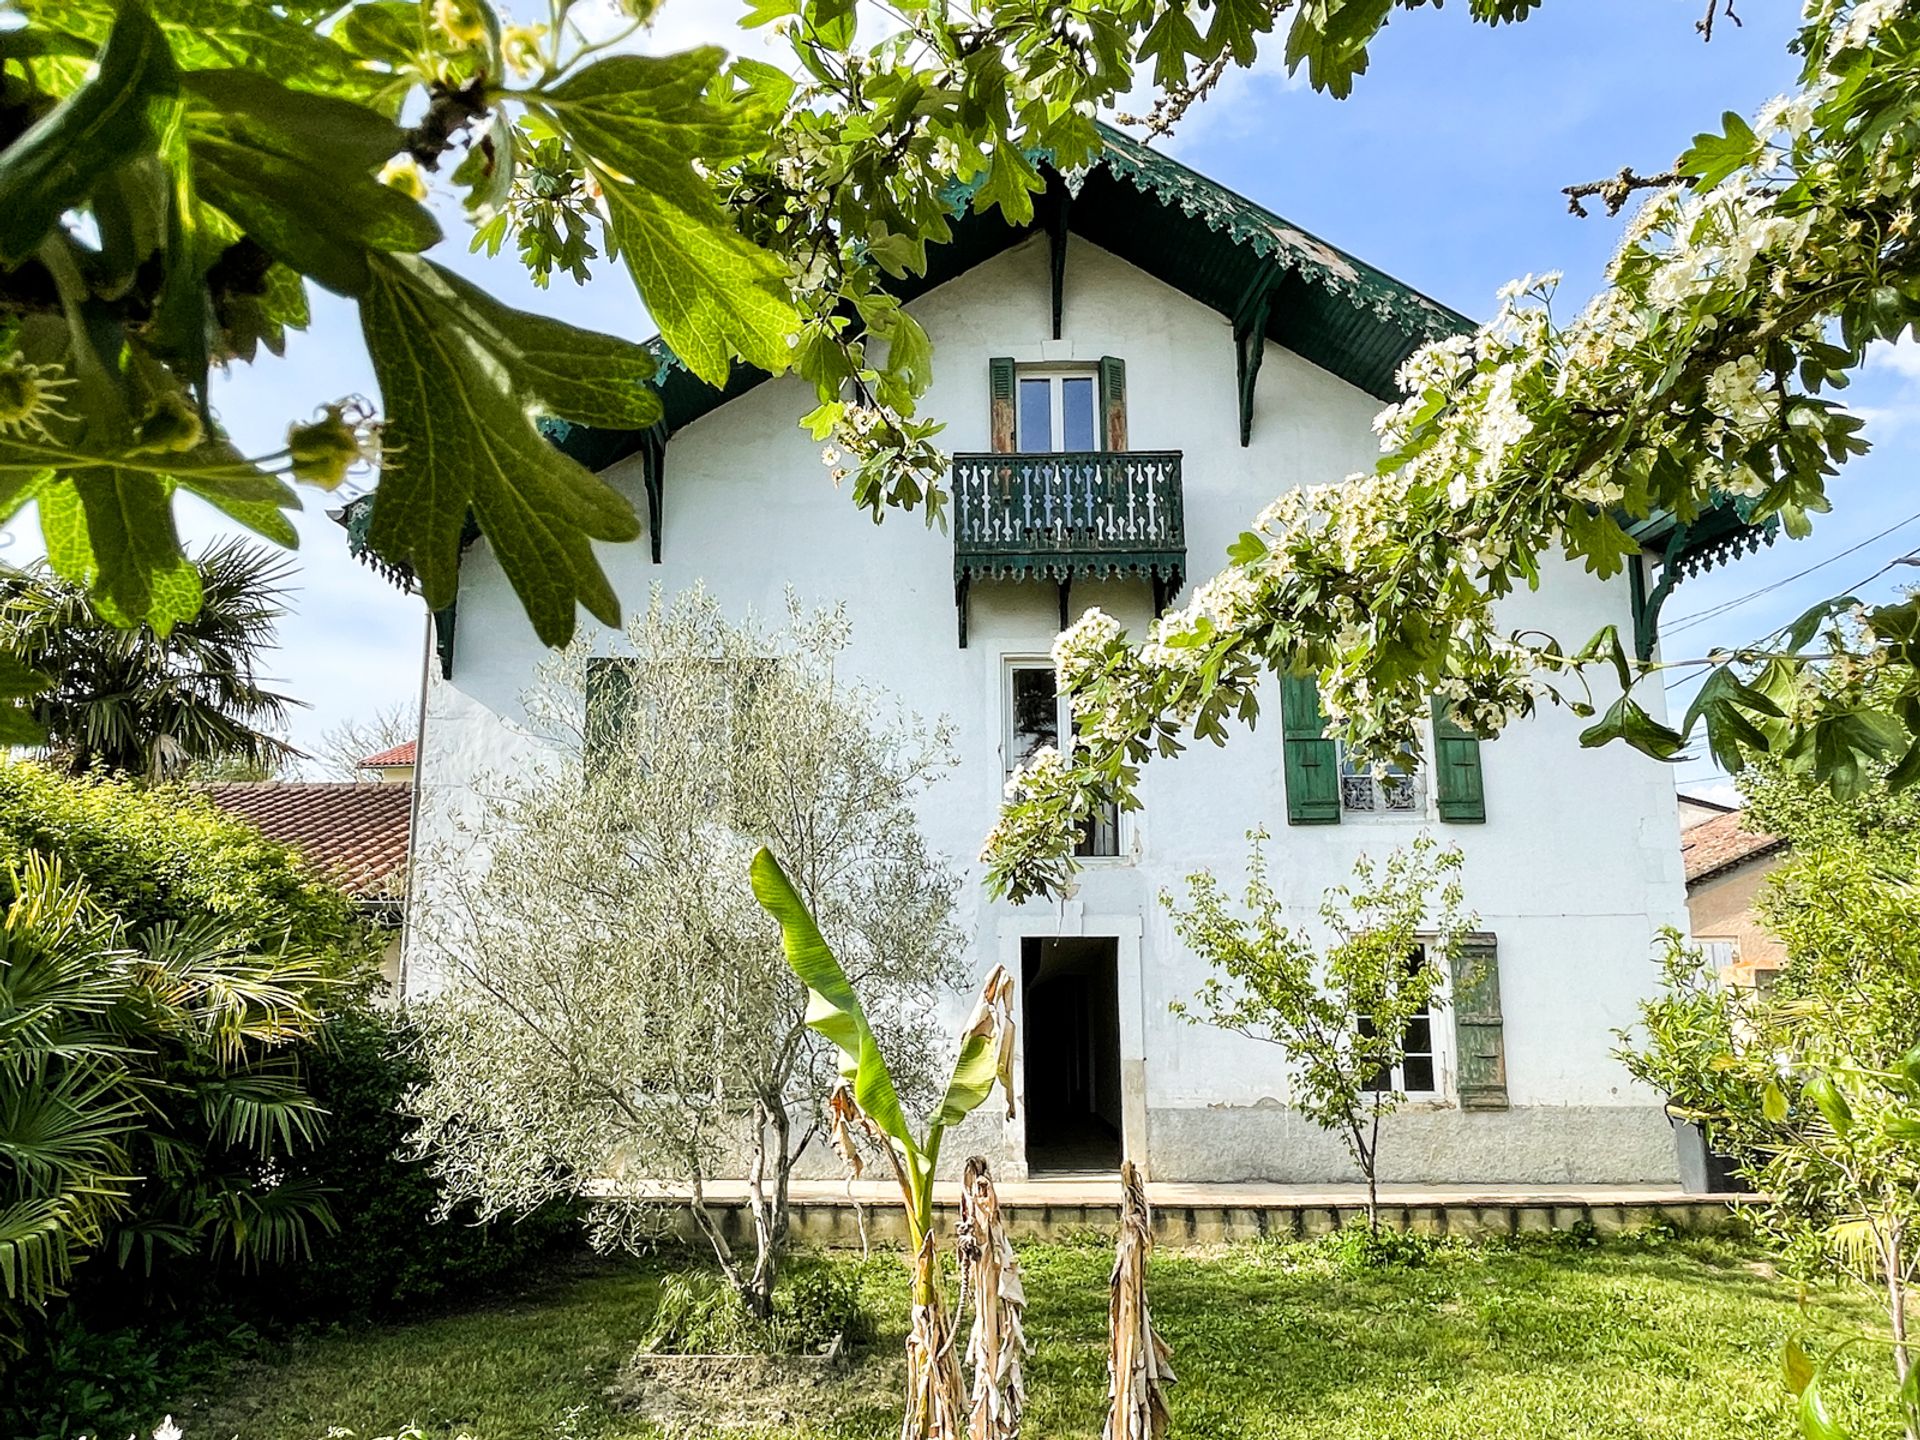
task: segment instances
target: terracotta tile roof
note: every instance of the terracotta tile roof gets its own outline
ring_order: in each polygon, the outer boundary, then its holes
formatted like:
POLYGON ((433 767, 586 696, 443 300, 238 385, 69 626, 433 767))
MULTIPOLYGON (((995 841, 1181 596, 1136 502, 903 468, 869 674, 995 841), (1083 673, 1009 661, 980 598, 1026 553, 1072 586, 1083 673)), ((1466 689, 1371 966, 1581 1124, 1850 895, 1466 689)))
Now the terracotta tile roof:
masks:
POLYGON ((356 899, 389 899, 400 893, 399 881, 407 856, 412 794, 411 785, 390 783, 268 781, 214 784, 203 787, 209 799, 219 807, 254 824, 264 835, 292 846, 356 899))
POLYGON ((1751 832, 1741 829, 1744 811, 1733 811, 1693 826, 1682 832, 1682 853, 1686 879, 1689 886, 1747 862, 1782 850, 1788 843, 1784 838, 1768 834, 1751 832))
POLYGON ((416 741, 408 741, 367 757, 358 762, 358 768, 366 769, 392 767, 411 766, 415 764, 416 741))

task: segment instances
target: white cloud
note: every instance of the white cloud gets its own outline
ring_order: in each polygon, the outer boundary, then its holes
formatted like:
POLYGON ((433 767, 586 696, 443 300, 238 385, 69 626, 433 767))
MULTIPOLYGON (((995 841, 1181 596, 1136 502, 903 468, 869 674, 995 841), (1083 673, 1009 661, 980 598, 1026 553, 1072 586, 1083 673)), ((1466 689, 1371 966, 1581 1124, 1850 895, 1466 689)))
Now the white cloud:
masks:
POLYGON ((1867 439, 1876 441, 1920 424, 1920 345, 1910 333, 1893 342, 1876 342, 1870 346, 1855 383, 1857 391, 1847 408, 1866 422, 1867 439))

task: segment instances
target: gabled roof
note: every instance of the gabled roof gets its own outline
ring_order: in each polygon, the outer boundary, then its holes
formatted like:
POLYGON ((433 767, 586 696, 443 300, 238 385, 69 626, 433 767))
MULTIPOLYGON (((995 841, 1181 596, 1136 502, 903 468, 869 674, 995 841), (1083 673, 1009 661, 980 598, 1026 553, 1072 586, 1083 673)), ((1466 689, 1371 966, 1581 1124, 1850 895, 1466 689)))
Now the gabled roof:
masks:
POLYGON ((251 823, 265 835, 299 850, 308 863, 356 899, 366 901, 398 899, 401 877, 407 857, 412 795, 412 785, 393 783, 263 781, 210 784, 203 791, 217 807, 251 823))
POLYGON ((410 740, 364 758, 357 762, 357 768, 364 769, 393 768, 412 766, 416 763, 416 742, 410 740))
MULTIPOLYGON (((1263 335, 1384 401, 1400 399, 1392 375, 1419 344, 1474 328, 1466 317, 1149 146, 1103 123, 1103 152, 1088 170, 1064 176, 1041 162, 1048 188, 1035 198, 1035 219, 1028 227, 1013 227, 997 209, 980 215, 969 208, 974 187, 954 186, 948 197, 952 239, 929 249, 927 272, 888 280, 889 291, 907 302, 1038 234, 1072 234, 1114 254, 1237 323, 1261 317, 1263 335)), ((768 379, 760 370, 736 363, 723 387, 712 387, 693 376, 662 346, 662 366, 655 384, 663 400, 667 436, 768 379)), ((565 451, 589 469, 599 470, 639 449, 641 432, 622 432, 560 422, 549 431, 565 451)))
POLYGON ((1693 826, 1683 832, 1681 846, 1686 880, 1688 887, 1784 849, 1789 843, 1782 837, 1741 829, 1745 811, 1735 810, 1693 826))

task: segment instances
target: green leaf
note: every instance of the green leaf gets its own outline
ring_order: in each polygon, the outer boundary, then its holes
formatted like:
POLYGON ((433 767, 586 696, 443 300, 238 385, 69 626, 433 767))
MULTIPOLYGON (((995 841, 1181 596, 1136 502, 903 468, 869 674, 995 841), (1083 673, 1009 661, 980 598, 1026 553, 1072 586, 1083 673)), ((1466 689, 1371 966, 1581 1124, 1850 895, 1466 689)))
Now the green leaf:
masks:
POLYGON ((1387 19, 1395 0, 1318 0, 1300 7, 1287 38, 1285 59, 1290 74, 1306 63, 1310 85, 1343 100, 1351 93, 1353 77, 1366 72, 1368 63, 1367 46, 1387 19))
POLYGON ((1684 747, 1684 737, 1656 721, 1630 695, 1622 694, 1600 720, 1582 732, 1579 738, 1583 747, 1593 748, 1615 740, 1623 740, 1632 747, 1661 760, 1672 760, 1684 747))
POLYGON ((422 49, 422 8, 418 0, 373 0, 350 8, 331 33, 331 39, 356 55, 397 67, 407 65, 422 49))
POLYGON ((1899 1058, 1895 1067, 1904 1079, 1910 1090, 1920 1094, 1920 1045, 1916 1045, 1899 1058))
POLYGON ((1796 1417, 1801 1433, 1808 1440, 1851 1440, 1850 1432, 1833 1418, 1819 1387, 1818 1377, 1809 1380, 1800 1394, 1796 1417))
POLYGON ((145 622, 163 636, 176 621, 192 616, 199 609, 201 590, 199 574, 181 550, 171 505, 171 485, 153 474, 105 464, 73 471, 68 477, 83 509, 94 568, 94 604, 117 625, 145 622))
POLYGON ((1804 1093, 1825 1118, 1837 1136, 1844 1138, 1853 1125, 1853 1116, 1845 1095, 1829 1075, 1817 1074, 1805 1084, 1804 1093))
POLYGON ((726 56, 719 48, 708 47, 673 56, 620 55, 597 61, 534 99, 604 190, 609 231, 667 345, 696 376, 714 385, 725 383, 733 354, 772 374, 788 368, 788 338, 800 328, 782 262, 738 233, 695 164, 713 169, 756 149, 775 117, 752 94, 718 100, 707 93, 726 56))
POLYGON ((1786 1096, 1777 1083, 1769 1081, 1762 1089, 1762 1112, 1765 1119, 1770 1123, 1778 1125, 1785 1122, 1789 1114, 1789 1106, 1786 1096))
POLYGON ((189 147, 195 179, 207 200, 229 215, 278 260, 342 295, 361 296, 369 284, 368 251, 422 251, 441 240, 440 225, 423 205, 377 179, 373 171, 404 147, 404 133, 384 116, 353 102, 291 90, 258 73, 234 70, 191 74, 186 81, 191 99, 189 147))
POLYGON ((1802 1394, 1814 1378, 1815 1368, 1809 1356, 1797 1338, 1789 1338, 1783 1346, 1782 1357, 1783 1374, 1790 1391, 1796 1395, 1802 1394))
POLYGON ((1722 117, 1723 134, 1708 132, 1695 135, 1690 149, 1681 157, 1678 166, 1681 172, 1693 177, 1702 189, 1709 189, 1757 157, 1760 147, 1758 139, 1743 117, 1729 110, 1722 117))
POLYGON ((161 27, 177 65, 184 70, 247 68, 261 71, 294 88, 346 95, 370 95, 390 83, 390 77, 357 68, 352 55, 316 30, 311 20, 284 6, 253 0, 148 0, 143 8, 113 0, 19 0, 19 7, 34 22, 96 44, 108 34, 123 9, 146 8, 161 27))
POLYGON ((410 564, 432 609, 450 604, 456 593, 461 533, 470 509, 543 641, 557 646, 572 636, 578 604, 609 625, 619 622, 619 603, 593 553, 590 541, 634 539, 640 527, 628 500, 547 442, 533 420, 538 410, 583 422, 639 429, 659 416, 658 400, 642 387, 658 366, 647 348, 510 309, 444 269, 413 255, 371 257, 371 287, 361 303, 362 327, 387 414, 380 488, 369 540, 378 554, 410 564))
POLYGON ((157 148, 157 112, 177 91, 177 75, 165 36, 140 6, 123 5, 100 55, 98 71, 0 153, 0 265, 15 265, 30 255, 58 224, 62 214, 83 203, 104 175, 157 148))

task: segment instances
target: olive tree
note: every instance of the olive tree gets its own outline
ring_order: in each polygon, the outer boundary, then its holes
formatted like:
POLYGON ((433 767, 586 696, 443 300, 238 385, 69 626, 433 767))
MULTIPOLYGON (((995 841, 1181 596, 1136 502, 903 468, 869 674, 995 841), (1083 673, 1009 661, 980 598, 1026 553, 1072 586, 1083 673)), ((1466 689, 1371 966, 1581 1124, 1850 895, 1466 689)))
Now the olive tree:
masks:
POLYGON ((1236 913, 1216 876, 1204 870, 1188 877, 1188 903, 1162 893, 1179 937, 1216 972, 1205 981, 1193 1007, 1175 1000, 1173 1013, 1274 1044, 1284 1051, 1294 1106, 1311 1122, 1338 1137, 1367 1181, 1369 1229, 1378 1231, 1377 1171, 1381 1121, 1405 1099, 1397 1073, 1407 1058, 1409 1028, 1441 1007, 1448 973, 1470 921, 1461 916, 1460 849, 1442 849, 1426 834, 1380 863, 1363 854, 1355 863, 1353 884, 1329 888, 1318 911, 1328 942, 1291 923, 1268 878, 1263 832, 1252 832, 1244 897, 1246 918, 1236 913))
POLYGON ((948 736, 835 675, 847 631, 838 613, 791 614, 783 627, 729 619, 698 589, 633 619, 615 657, 594 657, 580 640, 546 662, 525 699, 530 722, 546 741, 538 762, 479 781, 472 810, 422 862, 435 881, 417 924, 441 988, 423 1007, 430 1078, 416 1095, 421 1147, 438 1158, 450 1204, 471 1198, 485 1214, 524 1209, 563 1193, 591 1199, 602 1244, 638 1244, 683 1200, 729 1282, 756 1315, 769 1314, 794 1164, 820 1132, 828 1062, 806 1027, 807 994, 783 960, 779 928, 758 906, 748 882, 749 860, 764 843, 781 849, 795 884, 885 1024, 898 1080, 913 1094, 926 1082, 932 1007, 962 948, 950 917, 957 878, 919 834, 914 802, 948 764, 948 736), (746 1178, 753 1253, 738 1254, 711 1196, 714 1179, 746 1178))

